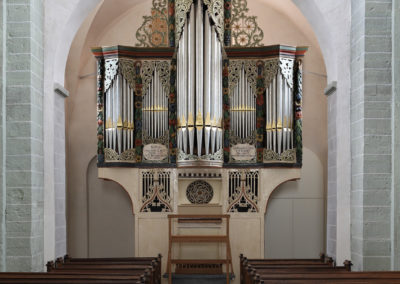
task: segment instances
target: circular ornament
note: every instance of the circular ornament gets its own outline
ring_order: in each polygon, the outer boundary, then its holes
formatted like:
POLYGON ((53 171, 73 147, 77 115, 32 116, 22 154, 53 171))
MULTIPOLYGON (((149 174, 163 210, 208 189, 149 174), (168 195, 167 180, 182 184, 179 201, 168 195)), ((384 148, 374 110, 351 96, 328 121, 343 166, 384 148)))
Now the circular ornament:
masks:
POLYGON ((188 200, 193 204, 206 204, 210 202, 212 200, 213 196, 213 191, 212 187, 208 182, 201 180, 197 180, 189 184, 189 185, 186 190, 186 195, 188 200))

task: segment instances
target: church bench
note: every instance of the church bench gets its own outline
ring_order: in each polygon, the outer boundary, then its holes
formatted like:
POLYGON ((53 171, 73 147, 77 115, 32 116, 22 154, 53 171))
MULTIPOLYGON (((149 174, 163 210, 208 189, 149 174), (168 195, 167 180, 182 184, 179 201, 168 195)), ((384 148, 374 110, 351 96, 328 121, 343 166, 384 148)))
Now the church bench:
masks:
POLYGON ((138 275, 100 275, 60 274, 47 273, 35 272, 16 272, 14 273, 0 273, 0 283, 42 283, 46 284, 55 283, 74 283, 78 284, 89 283, 87 284, 96 283, 114 283, 119 284, 132 283, 147 283, 145 277, 138 275))
POLYGON ((256 275, 253 280, 252 284, 267 283, 336 283, 400 283, 400 272, 384 272, 381 271, 377 272, 357 272, 337 273, 333 272, 329 273, 300 273, 278 274, 270 274, 256 275))
POLYGON ((154 283, 161 283, 161 261, 162 255, 159 253, 157 257, 134 257, 112 258, 73 258, 68 255, 65 255, 64 258, 59 258, 56 260, 55 267, 59 269, 105 269, 108 271, 116 269, 138 269, 142 266, 146 266, 146 268, 151 265, 152 279, 154 279, 154 283))

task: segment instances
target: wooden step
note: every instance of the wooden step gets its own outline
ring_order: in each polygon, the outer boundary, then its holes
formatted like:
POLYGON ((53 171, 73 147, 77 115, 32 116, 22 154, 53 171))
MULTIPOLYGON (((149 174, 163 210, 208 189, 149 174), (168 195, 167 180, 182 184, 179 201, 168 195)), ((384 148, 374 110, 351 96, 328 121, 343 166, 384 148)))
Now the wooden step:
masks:
MULTIPOLYGON (((226 264, 228 260, 224 259, 173 259, 172 258, 171 263, 176 264, 226 264)), ((229 262, 232 260, 228 259, 229 262)))
POLYGON ((171 241, 174 242, 228 242, 228 237, 226 236, 206 235, 195 235, 185 236, 179 235, 181 236, 171 236, 171 241))

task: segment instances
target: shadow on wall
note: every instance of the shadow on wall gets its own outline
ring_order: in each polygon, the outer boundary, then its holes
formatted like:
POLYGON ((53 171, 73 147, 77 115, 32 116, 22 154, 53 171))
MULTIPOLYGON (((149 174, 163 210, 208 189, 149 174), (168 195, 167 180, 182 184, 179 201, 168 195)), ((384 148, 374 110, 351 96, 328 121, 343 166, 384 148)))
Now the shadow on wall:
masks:
POLYGON ((112 181, 103 180, 98 178, 98 171, 96 157, 89 163, 87 175, 88 207, 88 257, 127 257, 134 256, 134 218, 131 200, 125 190, 118 184, 112 181))
POLYGON ((320 253, 324 251, 325 208, 324 171, 322 164, 317 155, 305 147, 303 165, 301 172, 301 180, 287 182, 277 187, 272 194, 268 202, 265 220, 265 250, 264 254, 266 258, 318 258, 320 253))

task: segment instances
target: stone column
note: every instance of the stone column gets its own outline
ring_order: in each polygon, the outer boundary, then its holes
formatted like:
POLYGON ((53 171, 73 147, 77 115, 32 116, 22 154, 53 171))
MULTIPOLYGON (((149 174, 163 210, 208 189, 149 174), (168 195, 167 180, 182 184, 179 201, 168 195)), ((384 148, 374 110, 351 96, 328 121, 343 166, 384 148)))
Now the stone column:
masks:
POLYGON ((41 0, 2 0, 3 15, 2 30, 4 34, 2 41, 3 68, 2 79, 1 99, 2 107, 0 112, 4 118, 1 122, 1 147, 0 151, 3 155, 0 162, 1 177, 2 179, 0 192, 1 196, 0 210, 1 218, 1 249, 0 261, 2 270, 13 271, 39 271, 44 269, 43 250, 43 128, 43 5, 41 0))
POLYGON ((55 206, 54 211, 55 217, 54 221, 55 233, 54 240, 55 238, 55 257, 62 257, 67 253, 66 246, 67 241, 66 236, 66 162, 65 121, 65 99, 69 96, 69 92, 59 84, 55 84, 54 117, 54 194, 55 206))
POLYGON ((337 135, 336 131, 337 97, 336 88, 337 82, 335 81, 328 85, 328 86, 325 90, 325 95, 329 98, 327 99, 328 107, 327 113, 328 119, 328 165, 327 174, 328 178, 327 187, 327 202, 326 209, 327 207, 326 232, 326 254, 336 259, 337 225, 337 135))
POLYGON ((392 209, 392 270, 400 270, 400 173, 400 96, 400 0, 393 0, 393 6, 392 35, 392 69, 392 81, 393 85, 392 96, 392 115, 393 119, 392 152, 392 197, 391 199, 393 204, 392 209))
POLYGON ((392 96, 392 79, 391 75, 392 51, 391 37, 392 33, 392 0, 375 1, 363 0, 352 0, 352 23, 351 48, 352 52, 351 71, 351 151, 352 163, 351 210, 351 260, 353 261, 355 270, 388 270, 391 266, 391 222, 392 150, 392 112, 391 108, 392 96))

